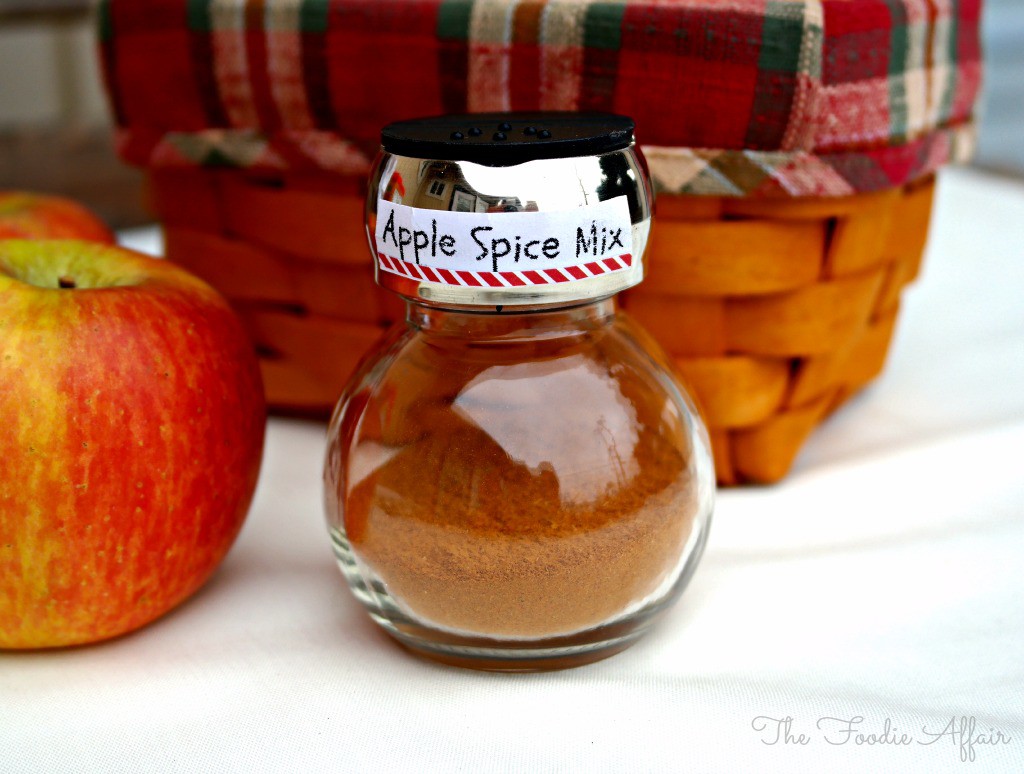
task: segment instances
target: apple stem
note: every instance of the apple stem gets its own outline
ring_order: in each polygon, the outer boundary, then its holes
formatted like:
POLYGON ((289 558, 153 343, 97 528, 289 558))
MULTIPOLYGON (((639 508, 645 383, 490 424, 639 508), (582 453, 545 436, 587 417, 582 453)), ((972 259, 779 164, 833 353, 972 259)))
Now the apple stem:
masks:
POLYGON ((77 287, 75 280, 71 277, 67 276, 62 276, 58 278, 58 287, 64 289, 73 289, 77 287))

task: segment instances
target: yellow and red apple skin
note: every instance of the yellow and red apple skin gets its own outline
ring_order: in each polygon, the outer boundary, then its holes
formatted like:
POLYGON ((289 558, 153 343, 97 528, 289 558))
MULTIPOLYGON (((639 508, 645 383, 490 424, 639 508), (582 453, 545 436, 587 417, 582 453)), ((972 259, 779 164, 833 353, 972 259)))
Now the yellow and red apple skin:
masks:
POLYGON ((116 238, 107 225, 89 210, 80 204, 67 198, 19 191, 0 191, 0 239, 76 239, 113 244, 116 238))
POLYGON ((257 363, 250 343, 233 312, 211 288, 174 266, 117 248, 81 242, 6 242, 0 243, 0 648, 19 649, 64 646, 98 641, 136 629, 175 607, 204 583, 224 557, 240 529, 252 499, 260 466, 265 425, 265 406, 257 363), (20 272, 36 281, 59 274, 79 283, 76 289, 39 288, 7 275, 20 272), (96 283, 115 282, 117 287, 81 288, 96 283))

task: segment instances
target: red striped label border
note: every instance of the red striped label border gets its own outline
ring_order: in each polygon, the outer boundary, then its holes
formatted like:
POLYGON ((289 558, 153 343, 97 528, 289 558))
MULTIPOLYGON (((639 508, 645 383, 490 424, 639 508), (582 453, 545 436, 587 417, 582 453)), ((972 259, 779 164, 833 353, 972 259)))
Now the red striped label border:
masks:
POLYGON ((511 288, 581 281, 594 277, 626 270, 632 266, 632 256, 628 253, 582 264, 559 268, 497 272, 452 270, 413 264, 379 252, 378 261, 380 268, 386 271, 413 279, 444 285, 467 287, 498 288, 511 288))

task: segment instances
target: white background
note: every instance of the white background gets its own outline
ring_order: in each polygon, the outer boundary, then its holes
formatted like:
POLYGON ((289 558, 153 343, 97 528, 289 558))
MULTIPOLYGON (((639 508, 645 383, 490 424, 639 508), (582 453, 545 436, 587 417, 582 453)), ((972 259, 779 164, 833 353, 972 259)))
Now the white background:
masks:
POLYGON ((270 424, 263 476, 247 526, 218 574, 191 602, 137 634, 105 644, 60 652, 0 655, 0 772, 141 771, 638 771, 1021 772, 1024 763, 1024 185, 953 169, 942 180, 931 247, 920 281, 907 294, 888 369, 876 383, 818 430, 785 483, 721 493, 705 560, 679 605, 644 640, 613 659, 564 673, 497 676, 442 667, 407 656, 375 629, 344 586, 331 554, 320 508, 321 425, 275 419, 270 424), (962 764, 951 740, 928 747, 828 746, 813 724, 824 715, 865 718, 863 730, 879 732, 888 717, 901 734, 940 729, 954 716, 968 715, 1013 737, 1009 746, 976 748, 976 761, 962 764), (757 715, 793 716, 796 730, 814 737, 808 746, 762 743, 750 724, 757 715))

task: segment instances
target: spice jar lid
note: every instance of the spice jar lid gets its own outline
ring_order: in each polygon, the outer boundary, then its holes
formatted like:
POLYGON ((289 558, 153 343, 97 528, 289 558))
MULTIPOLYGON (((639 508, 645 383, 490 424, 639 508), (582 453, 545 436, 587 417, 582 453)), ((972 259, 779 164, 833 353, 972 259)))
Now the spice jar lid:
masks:
POLYGON ((388 125, 382 132, 382 147, 371 180, 367 210, 370 245, 375 257, 378 283, 408 298, 439 305, 466 307, 549 305, 607 297, 642 281, 643 256, 650 230, 653 196, 644 159, 633 142, 633 120, 612 114, 531 112, 454 115, 409 120, 388 125))
POLYGON ((535 112, 450 115, 395 122, 386 126, 381 133, 382 148, 388 153, 419 158, 444 158, 490 165, 502 166, 534 160, 597 155, 627 148, 633 141, 634 121, 628 117, 606 113, 535 112))

